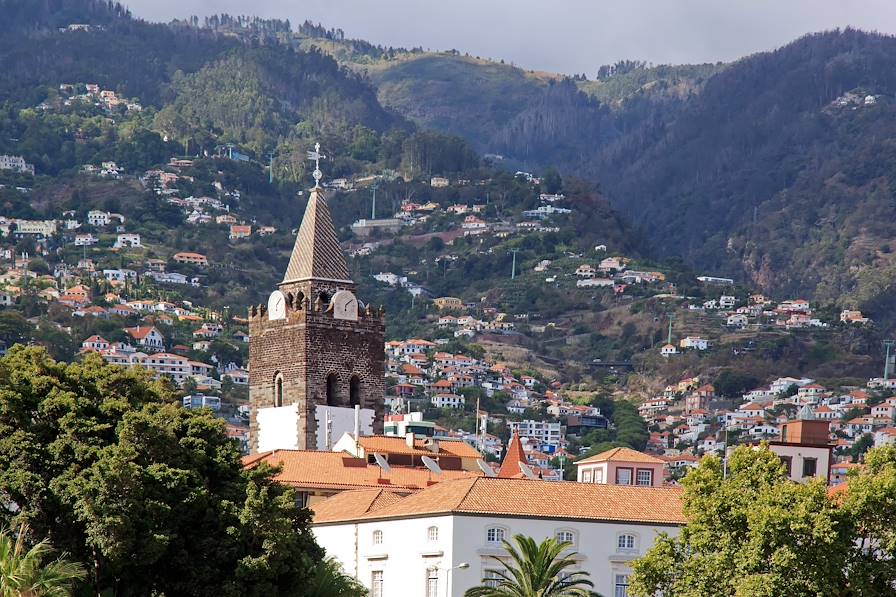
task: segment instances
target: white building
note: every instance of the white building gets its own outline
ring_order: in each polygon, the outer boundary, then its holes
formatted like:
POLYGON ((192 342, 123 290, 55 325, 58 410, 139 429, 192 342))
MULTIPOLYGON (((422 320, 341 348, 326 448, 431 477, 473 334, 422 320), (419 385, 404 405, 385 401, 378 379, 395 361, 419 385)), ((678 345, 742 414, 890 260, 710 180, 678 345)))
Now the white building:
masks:
POLYGON ((695 349, 700 351, 707 350, 709 346, 709 342, 706 338, 692 336, 688 336, 680 341, 680 347, 686 349, 695 349))
POLYGON ((437 408, 463 408, 465 403, 464 397, 456 394, 436 394, 431 397, 431 404, 437 408))
POLYGON ((502 565, 491 557, 504 555, 501 541, 519 534, 540 540, 555 538, 572 543, 571 551, 577 552, 575 569, 588 572, 595 590, 604 595, 626 596, 630 569, 629 562, 647 551, 661 532, 676 535, 684 522, 678 488, 622 486, 599 484, 561 483, 536 480, 477 477, 443 481, 404 498, 389 489, 375 488, 343 492, 313 506, 315 514, 313 530, 319 544, 342 564, 344 571, 367 587, 372 597, 460 597, 467 590, 492 577, 502 565))
POLYGON ((541 443, 555 446, 559 446, 561 441, 565 435, 563 427, 559 422, 546 422, 531 420, 525 420, 521 421, 511 421, 507 423, 511 433, 515 433, 522 438, 527 438, 541 443))
POLYGON ((125 233, 121 234, 118 234, 115 242, 113 248, 138 247, 142 247, 140 234, 132 233, 125 233))
POLYGON ((23 157, 2 154, 4 155, 0 155, 0 170, 13 170, 20 173, 28 173, 33 175, 35 172, 33 164, 26 163, 23 157))

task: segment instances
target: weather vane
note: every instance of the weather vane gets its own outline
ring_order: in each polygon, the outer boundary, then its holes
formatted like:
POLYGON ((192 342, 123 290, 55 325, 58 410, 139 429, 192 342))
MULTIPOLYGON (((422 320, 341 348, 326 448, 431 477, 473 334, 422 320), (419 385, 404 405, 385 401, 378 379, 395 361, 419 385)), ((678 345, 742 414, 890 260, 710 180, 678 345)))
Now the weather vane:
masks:
POLYGON ((322 173, 319 167, 319 163, 321 159, 326 159, 326 156, 320 153, 320 144, 315 142, 314 151, 307 151, 307 159, 315 161, 315 168, 312 174, 315 180, 315 186, 316 188, 320 186, 320 181, 322 178, 322 173))

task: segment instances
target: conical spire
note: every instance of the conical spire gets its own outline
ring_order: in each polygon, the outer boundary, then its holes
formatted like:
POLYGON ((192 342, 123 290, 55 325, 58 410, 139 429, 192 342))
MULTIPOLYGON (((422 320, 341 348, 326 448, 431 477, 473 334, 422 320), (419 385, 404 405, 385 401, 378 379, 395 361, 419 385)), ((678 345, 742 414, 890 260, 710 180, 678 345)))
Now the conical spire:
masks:
POLYGON ((308 280, 321 280, 351 283, 344 255, 341 249, 329 209, 319 187, 315 187, 311 190, 308 202, 282 284, 308 280))
POLYGON ((521 463, 525 465, 529 464, 525 454, 518 434, 514 432, 511 438, 499 471, 498 478, 516 478, 525 476, 519 465, 521 463))

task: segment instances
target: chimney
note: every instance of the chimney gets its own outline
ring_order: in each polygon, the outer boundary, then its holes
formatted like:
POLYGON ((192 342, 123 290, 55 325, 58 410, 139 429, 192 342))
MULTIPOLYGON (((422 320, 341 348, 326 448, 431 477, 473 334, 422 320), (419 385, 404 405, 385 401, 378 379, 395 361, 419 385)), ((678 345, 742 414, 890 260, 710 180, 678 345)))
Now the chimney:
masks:
POLYGON ((414 444, 415 436, 413 432, 406 432, 405 437, 406 443, 408 447, 413 449, 414 448, 414 444))

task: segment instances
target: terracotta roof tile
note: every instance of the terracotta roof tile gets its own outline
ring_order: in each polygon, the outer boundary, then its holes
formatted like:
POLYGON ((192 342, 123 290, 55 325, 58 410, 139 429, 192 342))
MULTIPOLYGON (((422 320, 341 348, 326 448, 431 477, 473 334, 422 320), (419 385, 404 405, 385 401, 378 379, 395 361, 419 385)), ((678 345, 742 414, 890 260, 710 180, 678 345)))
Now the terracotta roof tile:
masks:
POLYGON ((513 433, 503 460, 501 464, 500 471, 497 477, 504 478, 510 478, 524 476, 520 464, 529 465, 528 460, 522 447, 521 441, 517 433, 513 433))
POLYGON ((438 439, 439 452, 435 453, 429 449, 421 439, 414 439, 414 448, 408 447, 405 437, 376 435, 374 436, 361 436, 359 443, 366 453, 397 454, 407 455, 430 456, 444 455, 465 458, 482 458, 481 454, 474 448, 462 440, 456 440, 438 439))
POLYGON ((677 525, 686 523, 680 499, 682 489, 675 487, 643 487, 517 479, 508 479, 479 477, 446 481, 405 497, 395 503, 361 515, 348 513, 340 518, 332 516, 314 521, 318 523, 352 520, 368 520, 451 513, 567 519, 622 521, 677 525))
POLYGON ((623 447, 617 447, 582 460, 577 461, 577 464, 597 462, 614 461, 630 462, 653 463, 663 463, 663 460, 629 448, 623 447))
POLYGON ((296 487, 325 488, 341 490, 364 488, 386 488, 398 491, 413 491, 427 487, 429 483, 461 478, 474 477, 476 473, 445 470, 439 475, 432 475, 426 468, 391 466, 391 473, 385 473, 376 464, 368 464, 366 460, 338 452, 283 450, 272 451, 243 458, 243 466, 252 467, 263 461, 273 466, 282 465, 282 471, 275 476, 276 481, 296 487))
POLYGON ((394 491, 376 488, 344 491, 311 506, 314 512, 314 519, 318 522, 325 522, 335 520, 342 520, 347 518, 358 517, 398 502, 404 496, 394 491))

